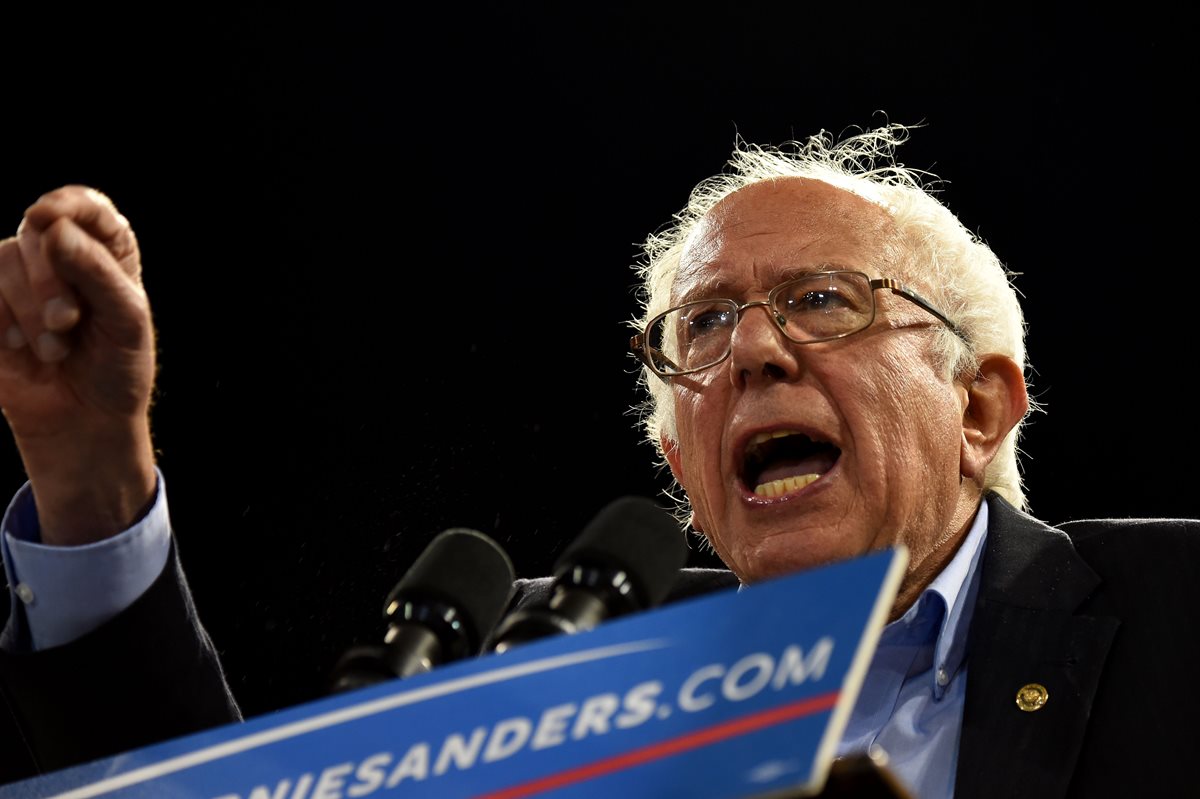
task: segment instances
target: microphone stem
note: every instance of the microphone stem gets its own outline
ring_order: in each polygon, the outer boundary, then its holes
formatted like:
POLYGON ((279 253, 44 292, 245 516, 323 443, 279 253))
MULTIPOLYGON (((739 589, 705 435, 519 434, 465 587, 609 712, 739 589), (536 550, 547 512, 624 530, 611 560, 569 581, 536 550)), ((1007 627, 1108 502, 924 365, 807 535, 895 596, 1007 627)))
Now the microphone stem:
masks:
POLYGON ((605 601, 593 591, 580 587, 565 588, 559 587, 550 601, 550 609, 575 623, 573 633, 592 629, 606 619, 609 614, 609 609, 605 601))
POLYGON ((385 661, 393 673, 402 678, 429 671, 442 660, 442 646, 437 636, 425 626, 414 624, 401 624, 390 627, 385 640, 385 661))

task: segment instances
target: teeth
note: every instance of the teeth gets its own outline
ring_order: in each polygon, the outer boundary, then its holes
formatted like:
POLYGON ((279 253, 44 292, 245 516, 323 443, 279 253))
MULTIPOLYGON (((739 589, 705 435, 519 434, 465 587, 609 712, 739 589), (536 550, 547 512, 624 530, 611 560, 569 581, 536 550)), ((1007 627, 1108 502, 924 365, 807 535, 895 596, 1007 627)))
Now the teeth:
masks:
POLYGON ((749 443, 749 446, 755 446, 773 438, 779 438, 791 435, 799 435, 799 431, 785 430, 779 430, 771 432, 764 432, 754 435, 749 443))
POLYGON ((775 497, 798 490, 810 484, 819 478, 819 474, 804 474, 775 480, 755 486, 754 493, 759 496, 766 497, 775 497))

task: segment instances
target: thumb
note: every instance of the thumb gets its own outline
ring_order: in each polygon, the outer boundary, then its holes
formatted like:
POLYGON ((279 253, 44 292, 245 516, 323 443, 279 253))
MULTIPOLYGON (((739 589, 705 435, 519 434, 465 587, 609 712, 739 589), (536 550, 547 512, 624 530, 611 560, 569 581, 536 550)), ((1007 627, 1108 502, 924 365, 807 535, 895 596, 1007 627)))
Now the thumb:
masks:
POLYGON ((82 297, 88 314, 96 325, 111 336, 117 345, 135 347, 142 343, 149 317, 148 300, 140 279, 140 268, 130 273, 114 256, 113 252, 86 232, 70 218, 63 217, 57 220, 42 232, 41 241, 43 253, 58 275, 82 297))

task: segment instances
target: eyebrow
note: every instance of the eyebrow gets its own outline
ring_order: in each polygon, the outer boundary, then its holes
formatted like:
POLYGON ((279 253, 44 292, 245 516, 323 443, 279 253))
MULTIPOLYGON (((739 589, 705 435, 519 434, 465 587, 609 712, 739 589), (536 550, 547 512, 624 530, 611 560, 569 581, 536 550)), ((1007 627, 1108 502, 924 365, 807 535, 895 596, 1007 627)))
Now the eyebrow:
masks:
MULTIPOLYGON (((687 292, 679 297, 676 303, 681 304, 698 300, 711 299, 734 299, 738 292, 733 290, 735 283, 719 273, 712 281, 700 280, 687 292)), ((814 265, 783 267, 778 274, 777 279, 768 290, 783 283, 811 274, 834 271, 864 271, 860 267, 826 262, 814 265)))

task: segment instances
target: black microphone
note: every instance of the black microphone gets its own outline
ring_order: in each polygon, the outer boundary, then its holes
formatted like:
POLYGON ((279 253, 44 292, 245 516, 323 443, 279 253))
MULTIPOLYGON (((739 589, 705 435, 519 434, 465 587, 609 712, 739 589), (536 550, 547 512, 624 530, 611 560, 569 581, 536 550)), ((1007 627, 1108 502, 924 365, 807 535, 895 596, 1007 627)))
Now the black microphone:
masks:
POLYGON ((543 637, 589 630, 606 620, 656 606, 665 598, 687 560, 687 549, 684 531, 668 511, 645 497, 627 496, 613 501, 591 520, 577 539, 565 550, 556 563, 549 598, 517 609, 503 620, 492 635, 487 648, 501 653, 515 645, 543 637))
POLYGON ((476 530, 452 527, 439 534, 426 548, 385 600, 384 617, 387 629, 383 645, 355 647, 346 652, 334 668, 330 692, 338 692, 430 671, 436 666, 476 655, 509 604, 514 589, 515 571, 509 556, 495 541, 476 530))

